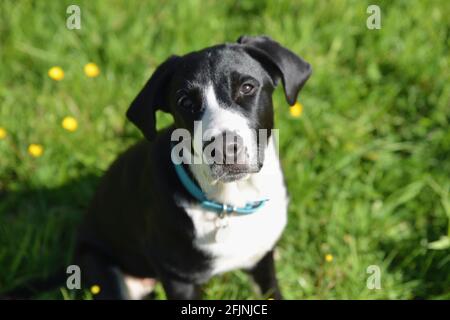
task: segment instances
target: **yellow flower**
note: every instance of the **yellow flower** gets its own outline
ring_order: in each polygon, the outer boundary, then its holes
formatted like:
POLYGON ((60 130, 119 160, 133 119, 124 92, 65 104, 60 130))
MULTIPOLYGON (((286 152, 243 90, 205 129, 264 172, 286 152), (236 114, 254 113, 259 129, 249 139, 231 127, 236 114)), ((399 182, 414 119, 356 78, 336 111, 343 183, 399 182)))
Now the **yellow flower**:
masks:
POLYGON ((1 127, 0 128, 0 140, 5 138, 7 136, 7 132, 6 129, 5 129, 1 127))
POLYGON ((63 128, 67 130, 72 132, 76 130, 78 126, 77 120, 75 118, 68 116, 64 118, 61 124, 63 128))
POLYGON ((94 285, 92 286, 91 286, 90 290, 92 294, 97 295, 99 292, 100 294, 101 289, 99 285, 94 285))
POLYGON ((86 75, 86 76, 91 77, 96 77, 100 74, 100 70, 98 66, 94 63, 89 63, 84 66, 84 71, 86 75))
POLYGON ((56 81, 59 81, 63 79, 64 77, 64 72, 61 67, 55 66, 51 68, 50 68, 48 72, 48 76, 52 79, 56 81))
POLYGON ((28 148, 28 151, 31 156, 36 157, 40 157, 43 153, 43 146, 39 144, 30 144, 28 148))
POLYGON ((325 257, 326 262, 332 262, 334 258, 333 255, 329 254, 326 254, 325 257))
POLYGON ((293 106, 290 107, 290 113, 292 116, 297 118, 301 116, 303 111, 303 107, 301 103, 300 102, 296 102, 293 106))

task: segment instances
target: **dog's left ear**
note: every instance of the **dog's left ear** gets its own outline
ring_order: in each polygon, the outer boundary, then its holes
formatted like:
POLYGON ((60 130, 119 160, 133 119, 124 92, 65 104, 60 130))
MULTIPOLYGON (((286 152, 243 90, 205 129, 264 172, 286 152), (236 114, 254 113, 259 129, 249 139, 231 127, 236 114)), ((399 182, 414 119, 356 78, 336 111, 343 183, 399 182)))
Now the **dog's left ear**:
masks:
POLYGON ((312 70, 311 65, 295 54, 270 38, 266 36, 258 36, 254 37, 248 36, 240 36, 237 42, 243 45, 246 52, 268 69, 269 73, 274 79, 276 84, 278 78, 282 79, 286 99, 289 105, 294 105, 296 101, 299 92, 311 74, 312 70))
POLYGON ((171 56, 157 68, 138 95, 131 104, 126 114, 127 118, 140 129, 148 140, 152 140, 156 135, 156 111, 160 110, 168 112, 168 100, 167 98, 169 85, 176 66, 181 58, 177 56, 171 56))

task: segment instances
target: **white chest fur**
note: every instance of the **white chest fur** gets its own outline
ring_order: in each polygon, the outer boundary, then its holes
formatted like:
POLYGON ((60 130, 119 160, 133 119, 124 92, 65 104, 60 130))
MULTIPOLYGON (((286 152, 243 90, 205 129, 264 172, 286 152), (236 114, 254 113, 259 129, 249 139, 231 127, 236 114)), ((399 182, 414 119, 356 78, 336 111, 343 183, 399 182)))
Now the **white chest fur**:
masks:
POLYGON ((217 239, 216 235, 218 228, 218 214, 204 209, 200 206, 188 208, 187 212, 194 224, 196 235, 195 243, 198 248, 211 256, 213 263, 213 275, 235 269, 247 269, 253 267, 275 244, 281 235, 287 221, 287 211, 288 199, 279 162, 273 143, 269 143, 263 167, 259 173, 251 176, 244 181, 224 184, 219 192, 215 192, 211 197, 215 200, 226 204, 237 205, 247 202, 265 198, 269 199, 264 206, 252 214, 243 216, 231 216, 227 218, 226 235, 217 239))

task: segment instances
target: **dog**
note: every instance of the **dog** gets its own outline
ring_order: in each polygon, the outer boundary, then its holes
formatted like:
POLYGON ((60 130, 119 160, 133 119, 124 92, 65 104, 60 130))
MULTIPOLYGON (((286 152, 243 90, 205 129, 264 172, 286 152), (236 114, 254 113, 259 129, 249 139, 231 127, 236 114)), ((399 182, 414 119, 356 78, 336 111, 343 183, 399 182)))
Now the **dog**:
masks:
POLYGON ((236 43, 221 44, 181 56, 171 56, 159 66, 129 107, 127 117, 143 134, 146 138, 123 153, 111 166, 101 180, 78 233, 74 262, 81 267, 83 287, 99 286, 100 290, 94 299, 142 299, 151 293, 157 280, 161 283, 168 299, 201 299, 201 285, 214 276, 232 270, 245 269, 256 283, 263 295, 276 299, 282 298, 275 272, 274 248, 287 222, 288 197, 273 135, 274 121, 272 95, 277 83, 281 80, 287 102, 293 106, 299 92, 311 74, 311 66, 300 57, 267 36, 241 36, 236 43), (174 136, 178 129, 198 136, 196 122, 201 123, 205 139, 192 150, 195 158, 196 151, 204 151, 212 141, 227 134, 233 135, 233 139, 224 141, 222 149, 215 153, 215 158, 223 159, 227 156, 240 160, 240 164, 206 163, 175 164, 173 160, 174 136), (169 113, 173 116, 174 124, 156 133, 156 115, 157 110, 169 113), (269 130, 267 143, 260 145, 246 133, 250 130, 269 130))

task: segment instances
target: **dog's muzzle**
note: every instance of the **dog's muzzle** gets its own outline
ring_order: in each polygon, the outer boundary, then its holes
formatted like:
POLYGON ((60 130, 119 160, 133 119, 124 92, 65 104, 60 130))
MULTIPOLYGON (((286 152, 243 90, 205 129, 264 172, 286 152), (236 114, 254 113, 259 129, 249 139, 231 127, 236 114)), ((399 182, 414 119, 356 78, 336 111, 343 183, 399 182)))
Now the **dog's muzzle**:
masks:
POLYGON ((230 182, 242 179, 248 175, 248 174, 258 172, 260 168, 257 164, 251 164, 248 149, 244 144, 242 137, 232 132, 223 132, 222 134, 212 137, 209 141, 205 141, 203 145, 204 159, 210 166, 213 178, 225 182, 230 182))

